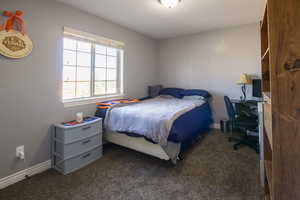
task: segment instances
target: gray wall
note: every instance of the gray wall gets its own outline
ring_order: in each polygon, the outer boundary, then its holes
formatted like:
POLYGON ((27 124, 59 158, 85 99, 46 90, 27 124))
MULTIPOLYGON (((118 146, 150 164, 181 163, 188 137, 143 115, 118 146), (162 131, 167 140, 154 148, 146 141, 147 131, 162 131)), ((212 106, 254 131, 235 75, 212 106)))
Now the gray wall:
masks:
MULTIPOLYGON (((208 89, 213 95, 213 107, 216 121, 227 116, 225 114, 225 109, 222 96, 227 95, 231 97, 239 98, 241 94, 240 88, 236 83, 239 79, 240 73, 247 73, 256 76, 260 75, 260 47, 259 24, 253 24, 233 28, 207 32, 195 35, 174 38, 162 41, 159 47, 159 75, 160 83, 167 87, 196 88, 208 89)), ((248 91, 251 96, 251 86, 248 91)))
POLYGON ((11 174, 17 171, 49 159, 49 138, 50 134, 49 129, 50 125, 54 123, 73 119, 76 112, 82 111, 86 114, 93 114, 95 111, 95 105, 80 106, 72 108, 65 108, 61 101, 62 81, 62 40, 63 26, 68 26, 83 31, 125 42, 125 65, 124 84, 125 92, 128 96, 141 97, 146 94, 146 86, 150 84, 154 84, 158 82, 157 73, 157 46, 156 42, 137 33, 65 5, 57 3, 53 0, 1 0, 1 13, 4 9, 11 10, 20 9, 24 11, 23 19, 25 20, 27 32, 33 41, 34 47, 32 54, 24 59, 16 60, 11 60, 0 56, 0 178, 11 174), (15 159, 15 148, 19 145, 25 145, 26 157, 26 163, 15 159))

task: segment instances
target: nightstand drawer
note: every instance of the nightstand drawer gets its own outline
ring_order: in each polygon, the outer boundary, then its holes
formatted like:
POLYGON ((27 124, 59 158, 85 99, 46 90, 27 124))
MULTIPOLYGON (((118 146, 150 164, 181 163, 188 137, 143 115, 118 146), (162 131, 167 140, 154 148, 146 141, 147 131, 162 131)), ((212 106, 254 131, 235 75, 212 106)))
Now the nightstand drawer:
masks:
POLYGON ((75 155, 77 155, 83 152, 85 152, 98 146, 102 145, 102 134, 97 134, 97 135, 78 141, 73 143, 65 144, 58 142, 55 143, 55 154, 61 157, 66 159, 75 155))
POLYGON ((75 157, 65 160, 63 160, 60 158, 56 156, 55 157, 55 168, 64 174, 68 174, 87 165, 96 160, 102 157, 102 146, 101 146, 89 151, 75 157))
POLYGON ((62 141, 64 141, 64 144, 72 143, 86 138, 91 137, 97 134, 102 133, 102 125, 101 121, 100 121, 93 123, 89 124, 74 128, 62 129, 58 129, 56 132, 56 138, 62 141))

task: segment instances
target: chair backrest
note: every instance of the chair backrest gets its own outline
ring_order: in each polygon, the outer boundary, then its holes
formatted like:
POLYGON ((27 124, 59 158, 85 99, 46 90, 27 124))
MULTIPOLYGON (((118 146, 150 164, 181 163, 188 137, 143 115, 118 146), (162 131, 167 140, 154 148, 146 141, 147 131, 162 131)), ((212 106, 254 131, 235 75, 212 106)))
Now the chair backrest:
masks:
POLYGON ((234 109, 233 105, 228 96, 224 96, 224 99, 225 103, 228 116, 230 119, 231 120, 233 120, 234 119, 236 114, 234 109))

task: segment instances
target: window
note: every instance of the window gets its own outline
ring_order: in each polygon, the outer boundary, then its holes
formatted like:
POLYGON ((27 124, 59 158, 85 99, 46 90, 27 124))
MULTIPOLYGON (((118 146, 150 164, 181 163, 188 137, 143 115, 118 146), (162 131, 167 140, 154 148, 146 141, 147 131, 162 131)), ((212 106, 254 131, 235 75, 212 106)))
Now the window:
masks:
POLYGON ((105 45, 99 42, 72 36, 65 33, 63 45, 64 45, 63 52, 63 101, 81 100, 80 99, 104 97, 122 94, 122 63, 123 50, 119 48, 113 47, 110 45, 105 45))

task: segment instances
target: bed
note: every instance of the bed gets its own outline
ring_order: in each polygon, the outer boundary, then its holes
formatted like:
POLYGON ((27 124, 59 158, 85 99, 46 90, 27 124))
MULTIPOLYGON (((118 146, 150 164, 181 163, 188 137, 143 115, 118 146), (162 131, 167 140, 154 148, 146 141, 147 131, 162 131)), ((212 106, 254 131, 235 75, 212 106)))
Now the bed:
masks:
POLYGON ((175 88, 166 88, 161 90, 160 95, 154 98, 149 98, 139 101, 133 101, 121 100, 111 106, 110 102, 100 103, 96 112, 96 116, 103 118, 104 135, 104 139, 109 142, 144 153, 157 157, 164 160, 171 160, 174 164, 178 160, 180 152, 187 149, 193 142, 209 130, 210 126, 213 122, 212 115, 209 103, 210 94, 204 90, 187 90, 175 88))

